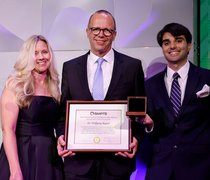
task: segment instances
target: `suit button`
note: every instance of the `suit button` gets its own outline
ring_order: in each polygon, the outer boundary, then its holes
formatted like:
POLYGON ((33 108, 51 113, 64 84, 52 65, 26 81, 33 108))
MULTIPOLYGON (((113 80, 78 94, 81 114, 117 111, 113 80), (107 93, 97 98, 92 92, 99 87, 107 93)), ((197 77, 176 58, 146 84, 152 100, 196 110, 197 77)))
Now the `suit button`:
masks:
POLYGON ((179 146, 175 145, 174 144, 173 149, 177 149, 178 147, 179 146))

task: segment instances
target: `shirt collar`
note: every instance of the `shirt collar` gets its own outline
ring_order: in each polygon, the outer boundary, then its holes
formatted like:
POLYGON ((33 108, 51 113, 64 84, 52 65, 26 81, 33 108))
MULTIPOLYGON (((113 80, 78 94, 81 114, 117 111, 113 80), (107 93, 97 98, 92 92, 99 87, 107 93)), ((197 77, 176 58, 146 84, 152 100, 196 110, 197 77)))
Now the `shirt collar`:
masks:
MULTIPOLYGON (((114 59, 114 52, 112 48, 104 57, 102 57, 106 62, 111 63, 114 59)), ((91 63, 93 64, 101 57, 96 56, 95 54, 90 51, 90 54, 89 55, 91 63)))
MULTIPOLYGON (((181 79, 183 79, 187 78, 188 73, 190 66, 190 65, 189 61, 187 61, 184 66, 181 67, 177 72, 180 76, 181 79)), ((171 81, 173 81, 173 74, 176 72, 167 66, 167 70, 166 74, 168 79, 171 81)))

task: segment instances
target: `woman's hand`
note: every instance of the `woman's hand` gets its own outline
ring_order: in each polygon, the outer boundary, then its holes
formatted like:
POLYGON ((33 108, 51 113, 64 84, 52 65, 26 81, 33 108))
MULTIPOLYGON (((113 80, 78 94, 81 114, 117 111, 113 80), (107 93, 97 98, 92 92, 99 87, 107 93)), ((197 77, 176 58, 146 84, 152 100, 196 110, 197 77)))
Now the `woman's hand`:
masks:
POLYGON ((76 154, 71 151, 66 149, 64 149, 64 148, 66 144, 65 140, 64 139, 64 135, 61 135, 58 139, 57 143, 57 147, 58 155, 62 157, 72 156, 76 154))
POLYGON ((24 180, 23 177, 21 170, 17 171, 15 173, 11 173, 9 180, 24 180))

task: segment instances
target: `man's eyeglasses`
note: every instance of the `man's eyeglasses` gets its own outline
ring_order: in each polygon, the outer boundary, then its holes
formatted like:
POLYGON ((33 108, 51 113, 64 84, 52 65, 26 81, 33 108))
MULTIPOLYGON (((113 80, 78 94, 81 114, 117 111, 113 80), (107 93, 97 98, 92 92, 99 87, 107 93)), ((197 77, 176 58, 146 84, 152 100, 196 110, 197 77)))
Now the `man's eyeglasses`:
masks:
POLYGON ((94 35, 98 35, 102 30, 103 32, 103 34, 108 37, 112 35, 113 33, 114 31, 115 33, 115 30, 106 28, 103 29, 99 28, 98 28, 93 27, 89 28, 94 35))

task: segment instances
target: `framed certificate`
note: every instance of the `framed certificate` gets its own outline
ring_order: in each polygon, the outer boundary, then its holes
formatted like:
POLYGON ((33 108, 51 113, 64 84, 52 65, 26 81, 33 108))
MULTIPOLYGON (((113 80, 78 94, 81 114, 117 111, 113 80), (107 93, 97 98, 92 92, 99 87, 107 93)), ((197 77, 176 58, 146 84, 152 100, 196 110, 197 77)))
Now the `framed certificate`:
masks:
POLYGON ((129 118, 126 116, 127 108, 127 101, 67 101, 66 122, 65 135, 66 145, 66 149, 77 152, 78 151, 82 152, 93 151, 111 152, 126 151, 130 151, 131 133, 131 127, 129 118))

